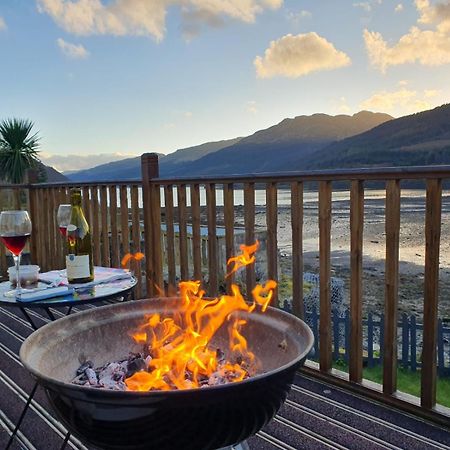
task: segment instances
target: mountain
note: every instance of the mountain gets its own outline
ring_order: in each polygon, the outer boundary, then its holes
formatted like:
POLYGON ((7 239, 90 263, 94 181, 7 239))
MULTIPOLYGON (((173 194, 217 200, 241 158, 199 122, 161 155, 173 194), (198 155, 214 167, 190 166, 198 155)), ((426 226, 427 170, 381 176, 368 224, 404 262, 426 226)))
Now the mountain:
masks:
MULTIPOLYGON (((248 137, 208 143, 179 150, 160 159, 160 176, 165 177, 177 177, 189 175, 251 173, 284 170, 288 170, 291 165, 333 142, 363 132, 393 118, 386 114, 363 111, 352 116, 346 115, 331 116, 324 114, 315 114, 311 116, 301 116, 291 119, 285 119, 277 125, 259 131, 248 137)), ((105 164, 67 175, 71 181, 99 181, 141 179, 140 158, 132 158, 105 164)))
POLYGON ((77 171, 77 172, 66 174, 70 181, 78 182, 89 181, 104 181, 127 180, 141 179, 140 157, 135 157, 100 165, 89 169, 77 171))
POLYGON ((40 171, 44 171, 46 175, 46 182, 67 182, 68 178, 62 174, 52 167, 40 163, 40 167, 39 169, 40 171))
POLYGON ((351 116, 347 115, 332 116, 324 114, 316 114, 309 116, 299 116, 292 119, 285 119, 278 124, 266 129, 259 131, 248 137, 242 139, 235 144, 191 162, 183 164, 177 170, 173 168, 170 176, 199 175, 219 175, 270 172, 285 171, 314 154, 320 149, 331 143, 366 131, 392 119, 392 117, 386 114, 362 111, 351 116))
POLYGON ((313 158, 298 162, 290 170, 303 169, 312 169, 379 166, 400 166, 446 164, 450 164, 450 103, 434 109, 399 118, 382 124, 364 133, 348 138, 325 147, 315 154, 313 158))
MULTIPOLYGON (((98 180, 103 181, 126 180, 135 180, 141 178, 141 174, 140 157, 135 157, 100 165, 89 169, 65 174, 72 181, 87 181, 98 180)), ((211 142, 196 146, 178 150, 168 155, 160 155, 159 159, 161 176, 170 176, 173 170, 177 171, 184 166, 185 162, 191 162, 206 155, 238 142, 241 138, 211 142)))
POLYGON ((224 148, 226 148, 238 143, 243 138, 237 138, 233 139, 225 140, 215 142, 211 142, 188 148, 178 150, 161 158, 159 162, 160 166, 160 172, 162 176, 168 177, 177 172, 183 171, 185 164, 195 161, 205 156, 216 152, 224 148))

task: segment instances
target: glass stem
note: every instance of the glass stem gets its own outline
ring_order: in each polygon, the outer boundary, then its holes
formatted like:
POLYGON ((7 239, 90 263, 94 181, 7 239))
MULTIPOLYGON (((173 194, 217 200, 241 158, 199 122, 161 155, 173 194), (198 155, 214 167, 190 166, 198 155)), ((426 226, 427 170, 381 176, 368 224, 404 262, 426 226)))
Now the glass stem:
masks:
POLYGON ((17 255, 14 255, 13 257, 16 267, 16 289, 19 293, 21 289, 21 283, 19 271, 20 265, 21 254, 17 255))

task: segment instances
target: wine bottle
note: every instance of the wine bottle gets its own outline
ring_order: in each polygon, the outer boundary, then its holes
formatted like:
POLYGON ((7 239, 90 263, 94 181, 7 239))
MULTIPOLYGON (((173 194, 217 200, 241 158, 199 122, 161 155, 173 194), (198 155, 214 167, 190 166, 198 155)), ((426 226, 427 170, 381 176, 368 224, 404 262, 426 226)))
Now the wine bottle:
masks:
POLYGON ((66 270, 69 283, 84 283, 93 281, 94 277, 93 260, 91 237, 89 226, 84 215, 81 204, 81 192, 78 188, 71 191, 71 214, 70 223, 67 227, 67 232, 66 236, 67 242, 66 270))

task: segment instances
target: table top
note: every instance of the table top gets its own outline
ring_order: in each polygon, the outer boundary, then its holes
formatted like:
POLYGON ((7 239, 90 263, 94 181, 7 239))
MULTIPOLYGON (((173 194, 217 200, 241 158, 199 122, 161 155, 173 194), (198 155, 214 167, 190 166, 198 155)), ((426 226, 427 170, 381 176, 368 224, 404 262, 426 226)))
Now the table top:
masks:
MULTIPOLYGON (((68 295, 29 302, 21 302, 12 297, 6 297, 2 294, 12 289, 10 281, 0 283, 0 305, 24 308, 58 307, 71 306, 87 303, 91 304, 102 301, 114 299, 121 296, 127 295, 136 285, 137 281, 134 276, 129 278, 112 281, 85 288, 80 287, 68 295)), ((45 287, 46 283, 39 283, 37 287, 45 287)))

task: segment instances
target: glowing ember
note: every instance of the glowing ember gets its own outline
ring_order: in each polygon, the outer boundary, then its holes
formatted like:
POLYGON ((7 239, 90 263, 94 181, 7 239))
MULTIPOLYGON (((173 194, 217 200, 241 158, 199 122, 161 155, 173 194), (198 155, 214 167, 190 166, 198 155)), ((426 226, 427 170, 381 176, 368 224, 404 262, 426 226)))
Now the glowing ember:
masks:
MULTIPOLYGON (((175 317, 163 317, 157 314, 147 317, 147 321, 132 335, 137 343, 146 343, 152 357, 146 371, 137 372, 125 381, 129 390, 138 391, 180 389, 199 387, 207 380, 211 382, 211 378, 224 379, 228 382, 241 381, 249 376, 249 367, 255 368, 257 364, 254 354, 247 350, 247 339, 240 333, 246 322, 231 313, 242 311, 250 313, 259 305, 265 311, 276 287, 276 281, 270 280, 263 286, 257 284, 252 293, 253 303, 247 303, 243 297, 238 286, 233 284, 231 294, 212 299, 206 299, 198 281, 180 282, 180 307, 175 317), (220 327, 228 321, 229 349, 228 358, 219 358, 217 349, 210 348, 209 344, 220 327)), ((228 265, 233 264, 232 272, 255 261, 254 253, 258 250, 258 242, 250 246, 241 246, 242 254, 229 260, 228 265)))

